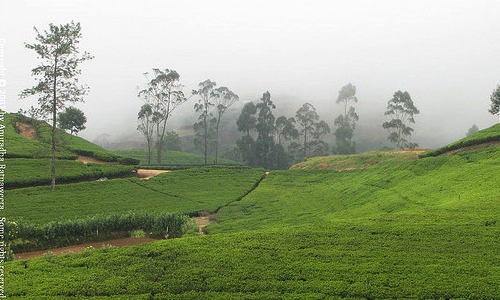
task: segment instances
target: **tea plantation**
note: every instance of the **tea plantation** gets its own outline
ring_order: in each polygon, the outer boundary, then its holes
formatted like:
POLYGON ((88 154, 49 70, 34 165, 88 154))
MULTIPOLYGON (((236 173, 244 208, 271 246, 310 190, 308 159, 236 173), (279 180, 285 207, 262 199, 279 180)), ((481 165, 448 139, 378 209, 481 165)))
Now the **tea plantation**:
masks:
POLYGON ((309 167, 286 171, 273 171, 257 185, 264 170, 211 168, 191 169, 166 173, 147 181, 124 179, 61 185, 55 198, 44 186, 7 191, 10 203, 9 217, 44 223, 57 219, 89 216, 96 212, 124 213, 131 210, 144 211, 177 211, 187 213, 205 210, 217 213, 217 223, 207 226, 208 235, 192 235, 124 248, 89 249, 81 253, 58 256, 51 255, 29 260, 16 260, 5 264, 5 289, 10 299, 500 299, 500 189, 498 183, 500 176, 500 147, 493 145, 450 155, 441 155, 418 159, 373 153, 368 156, 335 158, 309 167), (334 165, 339 159, 345 166, 319 171, 321 163, 334 165))

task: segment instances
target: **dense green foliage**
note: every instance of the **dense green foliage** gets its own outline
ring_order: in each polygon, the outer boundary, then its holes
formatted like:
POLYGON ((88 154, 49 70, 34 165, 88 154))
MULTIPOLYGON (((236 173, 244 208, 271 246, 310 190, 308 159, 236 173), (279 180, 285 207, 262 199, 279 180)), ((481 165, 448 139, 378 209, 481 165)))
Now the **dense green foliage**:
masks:
MULTIPOLYGON (((162 161, 163 165, 169 166, 190 165, 204 165, 204 157, 201 155, 192 153, 175 151, 165 150, 162 156, 162 161)), ((117 155, 125 156, 134 158, 140 161, 140 165, 147 166, 148 164, 148 154, 147 149, 126 149, 122 150, 114 150, 113 152, 117 155)), ((227 165, 239 165, 242 163, 235 161, 226 159, 218 158, 218 164, 227 165)), ((215 157, 209 157, 209 163, 215 162, 215 157)))
MULTIPOLYGON (((92 180, 96 180, 104 177, 109 178, 123 177, 132 176, 134 168, 129 166, 102 164, 84 164, 78 161, 66 160, 62 160, 57 162, 59 168, 58 177, 58 182, 63 183, 92 180)), ((28 159, 20 158, 18 159, 7 159, 6 164, 8 168, 8 175, 5 181, 8 189, 15 188, 42 185, 50 184, 50 159, 28 159)))
POLYGON ((204 210, 212 211, 233 201, 251 189, 263 174, 262 170, 254 169, 220 168, 207 167, 175 171, 162 174, 148 180, 141 180, 137 178, 109 180, 60 185, 56 191, 51 191, 46 187, 33 187, 6 191, 6 195, 9 199, 9 209, 5 211, 5 216, 14 221, 34 222, 40 224, 61 220, 88 217, 103 212, 110 213, 125 213, 130 211, 147 212, 167 212, 176 211, 189 214, 204 210))
POLYGON ((71 134, 75 133, 75 135, 86 128, 85 123, 86 125, 87 119, 84 114, 80 109, 73 107, 66 107, 64 111, 59 113, 58 120, 58 127, 64 130, 69 130, 71 134))
POLYGON ((151 237, 180 237, 181 235, 194 228, 193 222, 188 216, 177 213, 163 213, 157 214, 131 212, 133 213, 119 214, 98 215, 81 219, 68 219, 60 221, 55 221, 44 224, 39 224, 19 222, 9 222, 6 231, 8 237, 10 241, 10 245, 14 252, 29 251, 54 247, 58 247, 98 240, 119 236, 127 236, 134 230, 140 230, 147 231, 151 237))
POLYGON ((487 143, 500 142, 500 124, 498 124, 483 130, 481 130, 467 137, 455 142, 440 148, 423 153, 420 157, 426 157, 437 156, 445 153, 450 151, 459 150, 462 148, 474 146, 483 144, 487 143))
MULTIPOLYGON (((339 156, 332 159, 332 165, 339 161, 348 165, 371 167, 343 171, 321 170, 272 171, 255 190, 239 201, 229 201, 218 212, 217 223, 207 226, 207 236, 190 236, 131 247, 90 250, 78 254, 8 262, 5 269, 7 295, 13 299, 79 299, 95 296, 91 299, 420 299, 500 299, 500 270, 498 241, 500 237, 500 191, 497 187, 500 174, 500 147, 489 147, 465 151, 453 155, 415 159, 415 153, 408 153, 399 158, 395 154, 372 153, 360 158, 353 156, 339 156)), ((239 182, 237 173, 215 171, 211 169, 195 169, 168 173, 157 177, 157 181, 114 180, 103 183, 135 183, 144 187, 141 199, 151 201, 145 190, 178 196, 177 206, 182 205, 188 194, 201 196, 190 203, 194 207, 204 205, 206 198, 239 182), (198 185, 211 186, 205 190, 195 190, 198 185), (211 174, 201 181, 203 172, 211 174)), ((124 198, 116 189, 114 203, 124 198)), ((32 195, 25 202, 37 198, 32 195)))

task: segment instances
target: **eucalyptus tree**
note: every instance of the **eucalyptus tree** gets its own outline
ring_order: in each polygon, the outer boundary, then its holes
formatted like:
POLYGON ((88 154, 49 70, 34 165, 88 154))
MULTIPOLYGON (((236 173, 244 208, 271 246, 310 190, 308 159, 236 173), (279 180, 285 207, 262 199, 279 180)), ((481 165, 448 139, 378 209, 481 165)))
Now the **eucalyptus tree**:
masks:
POLYGON ((257 120, 255 116, 257 109, 254 103, 252 102, 247 102, 249 103, 245 103, 244 107, 242 109, 241 113, 236 122, 237 123, 238 131, 240 131, 245 132, 248 137, 250 137, 250 131, 254 129, 256 125, 257 121, 257 120))
POLYGON ((490 98, 491 100, 491 106, 489 110, 489 112, 493 115, 500 115, 500 84, 493 92, 490 98))
POLYGON ((302 146, 303 156, 305 157, 308 152, 310 136, 312 136, 315 126, 316 122, 319 120, 319 116, 316 111, 315 107, 309 103, 305 103, 300 107, 296 113, 295 117, 297 121, 299 129, 299 132, 302 137, 303 141, 302 146))
POLYGON ((154 122, 155 126, 157 153, 157 164, 161 166, 163 146, 167 131, 167 123, 176 108, 188 100, 187 99, 182 90, 183 86, 179 83, 180 75, 174 70, 168 69, 162 70, 154 67, 151 74, 147 72, 144 74, 148 81, 146 88, 139 91, 138 96, 143 99, 144 103, 150 105, 152 110, 152 115, 151 120, 154 122))
POLYGON ((309 103, 305 103, 300 107, 296 113, 295 118, 297 122, 298 127, 299 135, 302 136, 303 141, 301 149, 302 157, 306 157, 310 152, 311 147, 320 146, 322 150, 321 152, 322 153, 326 152, 323 150, 327 150, 327 144, 321 140, 322 136, 330 132, 330 127, 325 121, 321 120, 317 112, 315 107, 309 103))
POLYGON ((137 129, 145 135, 148 152, 148 165, 151 165, 152 157, 152 152, 154 144, 154 140, 153 138, 155 123, 153 111, 151 104, 147 103, 142 105, 140 110, 138 114, 138 121, 140 122, 137 129))
POLYGON ((403 92, 398 90, 388 102, 387 110, 384 115, 391 116, 391 120, 384 122, 382 126, 389 131, 388 140, 395 144, 397 149, 413 148, 418 146, 417 144, 411 142, 411 135, 414 130, 409 125, 415 122, 414 116, 421 112, 416 108, 410 95, 407 91, 403 92))
POLYGON ((281 145, 283 141, 288 141, 296 139, 299 137, 299 132, 295 126, 296 122, 295 118, 291 117, 287 118, 286 116, 281 116, 276 119, 275 126, 276 126, 277 142, 281 145))
POLYGON ((359 119, 354 107, 348 105, 359 102, 356 96, 356 87, 350 83, 341 88, 336 103, 344 105, 344 114, 339 115, 335 120, 334 125, 338 127, 335 131, 336 145, 336 152, 340 154, 350 154, 355 152, 355 143, 352 141, 356 124, 359 119))
POLYGON ((275 117, 272 111, 276 107, 272 101, 270 93, 267 90, 263 95, 259 102, 256 104, 257 114, 257 121, 256 128, 258 135, 255 145, 255 154, 256 166, 267 168, 272 168, 272 162, 270 159, 270 154, 274 147, 273 133, 275 129, 275 117))
POLYGON ((204 161, 206 165, 207 163, 208 153, 211 140, 213 126, 214 124, 213 118, 213 114, 210 109, 215 105, 215 101, 217 97, 215 90, 216 83, 208 79, 206 81, 200 82, 198 86, 198 90, 193 90, 193 95, 198 95, 199 99, 197 103, 195 103, 194 108, 197 113, 199 113, 198 122, 194 125, 194 129, 197 134, 198 138, 199 136, 198 142, 195 138, 195 144, 198 143, 201 145, 204 155, 204 161))
POLYGON ((246 135, 237 140, 237 147, 241 154, 242 159, 246 164, 251 166, 255 165, 255 152, 254 154, 255 141, 252 137, 250 133, 251 131, 256 129, 257 120, 256 116, 257 110, 256 105, 252 102, 247 102, 243 107, 239 117, 236 122, 237 123, 238 131, 246 133, 246 135))
POLYGON ((219 137, 219 133, 221 122, 223 115, 227 112, 228 108, 232 106, 235 102, 239 100, 239 97, 233 92, 226 87, 219 87, 214 90, 215 97, 213 105, 216 109, 215 124, 215 162, 217 165, 218 159, 219 137))
POLYGON ((38 83, 33 87, 23 90, 20 95, 23 98, 31 96, 38 95, 39 112, 52 121, 51 140, 52 155, 51 156, 51 182, 52 190, 55 190, 56 182, 56 134, 57 114, 60 109, 64 108, 66 103, 83 102, 83 96, 87 94, 89 90, 87 86, 79 84, 77 76, 81 74, 80 63, 94 58, 87 52, 81 53, 78 45, 82 36, 80 23, 73 22, 62 25, 49 24, 49 29, 42 32, 35 27, 36 35, 36 42, 32 44, 25 44, 26 48, 34 50, 37 54, 41 63, 31 71, 33 76, 37 79, 38 83))
POLYGON ((66 107, 64 111, 59 113, 58 120, 59 128, 70 131, 70 135, 74 133, 76 135, 87 127, 85 125, 87 121, 83 111, 77 108, 73 107, 66 107))

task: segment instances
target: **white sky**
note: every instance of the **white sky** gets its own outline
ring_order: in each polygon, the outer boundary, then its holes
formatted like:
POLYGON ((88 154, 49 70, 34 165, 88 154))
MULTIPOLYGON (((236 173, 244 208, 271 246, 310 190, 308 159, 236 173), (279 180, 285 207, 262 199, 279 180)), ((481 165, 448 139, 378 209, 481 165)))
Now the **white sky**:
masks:
MULTIPOLYGON (((34 85, 30 70, 37 65, 36 54, 23 46, 36 40, 33 26, 45 30, 49 23, 62 24, 73 20, 81 23, 83 36, 81 47, 95 56, 94 60, 82 64, 83 73, 80 80, 90 86, 91 92, 86 98, 86 103, 78 105, 88 116, 87 129, 81 135, 90 139, 102 133, 114 135, 130 133, 136 131, 136 115, 141 103, 136 96, 137 87, 145 83, 142 74, 154 67, 176 69, 188 92, 208 78, 235 91, 242 101, 256 100, 268 89, 277 106, 296 111, 301 103, 310 102, 319 108, 320 115, 331 123, 341 109, 334 102, 340 88, 350 82, 357 86, 359 102, 357 106, 361 125, 364 115, 377 114, 382 118, 387 102, 396 90, 407 90, 422 113, 417 118, 415 141, 420 136, 431 136, 445 143, 462 137, 474 122, 481 128, 490 126, 499 120, 487 112, 490 104, 489 96, 500 81, 500 1, 490 0, 450 1, 440 0, 410 1, 406 0, 350 1, 240 1, 236 0, 136 1, 0 0, 0 39, 5 39, 5 60, 8 98, 7 109, 13 112, 36 104, 35 100, 18 100, 20 90, 34 85)), ((173 117, 180 123, 187 112, 173 117)), ((192 109, 193 98, 183 110, 192 109)))

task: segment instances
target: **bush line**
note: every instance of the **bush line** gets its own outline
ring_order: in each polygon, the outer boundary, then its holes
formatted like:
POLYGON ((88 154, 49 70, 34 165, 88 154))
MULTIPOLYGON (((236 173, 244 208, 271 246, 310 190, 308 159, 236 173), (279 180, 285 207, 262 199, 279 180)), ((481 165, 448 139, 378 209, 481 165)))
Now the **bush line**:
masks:
POLYGON ((82 219, 55 221, 44 224, 32 224, 20 222, 7 222, 5 229, 7 238, 11 247, 14 252, 22 252, 38 250, 42 250, 55 247, 60 247, 92 241, 103 240, 112 237, 128 236, 131 231, 136 230, 142 230, 148 233, 150 237, 161 238, 172 238, 179 237, 194 227, 193 221, 186 215, 179 213, 166 213, 156 214, 131 212, 124 214, 98 215, 82 219))
POLYGON ((423 153, 419 155, 419 158, 433 157, 438 156, 450 151, 457 150, 463 148, 482 144, 487 143, 500 141, 500 135, 496 135, 498 136, 489 136, 487 137, 470 140, 459 141, 455 143, 446 146, 430 151, 423 153))

